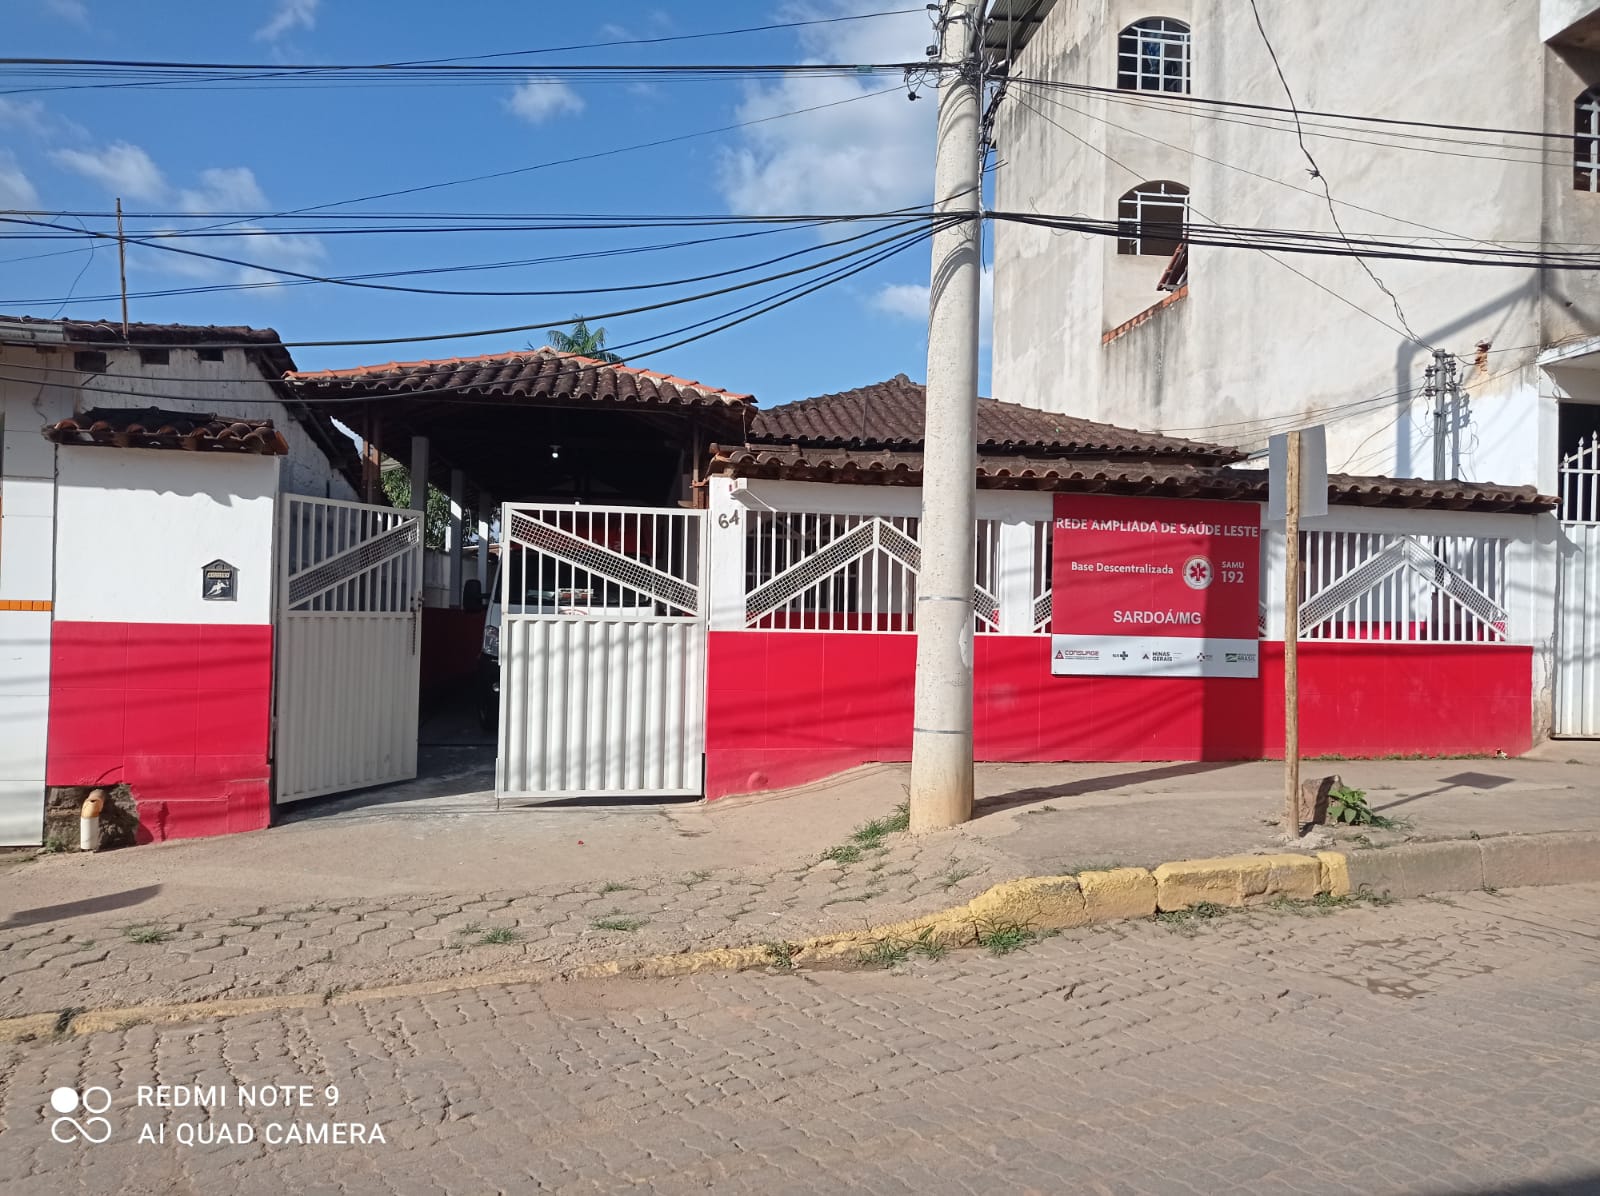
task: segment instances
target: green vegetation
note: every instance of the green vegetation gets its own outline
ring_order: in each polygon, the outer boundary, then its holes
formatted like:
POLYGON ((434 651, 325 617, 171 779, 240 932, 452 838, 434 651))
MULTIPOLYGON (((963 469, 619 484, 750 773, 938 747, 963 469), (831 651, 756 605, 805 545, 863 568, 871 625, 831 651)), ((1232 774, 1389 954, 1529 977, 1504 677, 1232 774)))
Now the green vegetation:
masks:
POLYGON ((613 915, 591 921, 592 929, 606 931, 629 932, 636 931, 647 923, 647 919, 638 917, 624 916, 613 912, 613 915))
POLYGON ((784 941, 770 941, 762 944, 773 966, 781 970, 792 970, 794 966, 794 957, 799 950, 798 945, 784 941))
POLYGON ((1014 923, 995 923, 978 929, 977 944, 997 956, 1002 956, 1016 951, 1036 941, 1040 936, 1036 931, 1029 927, 1014 923))
POLYGON ((124 935, 132 942, 140 944, 153 944, 165 942, 172 937, 172 932, 165 928, 156 926, 147 925, 124 928, 124 935))
POLYGON ((517 942, 521 936, 515 929, 508 927, 495 927, 484 932, 477 940, 477 945, 507 945, 517 942))
POLYGON ((1379 814, 1372 810, 1365 791, 1340 784, 1334 787, 1329 793, 1328 820, 1332 824, 1367 826, 1377 829, 1394 829, 1397 825, 1395 820, 1379 814))

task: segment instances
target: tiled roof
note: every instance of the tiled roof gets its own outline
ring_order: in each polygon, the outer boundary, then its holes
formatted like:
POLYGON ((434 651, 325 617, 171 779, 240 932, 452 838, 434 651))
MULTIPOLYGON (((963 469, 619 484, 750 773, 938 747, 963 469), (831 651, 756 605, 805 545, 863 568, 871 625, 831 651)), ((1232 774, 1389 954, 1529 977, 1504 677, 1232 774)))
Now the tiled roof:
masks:
POLYGON ((341 393, 353 398, 435 393, 547 400, 571 400, 632 405, 742 407, 752 398, 658 372, 544 349, 449 359, 386 363, 349 369, 296 372, 288 380, 300 392, 314 391, 325 397, 341 393))
MULTIPOLYGON (((1159 458, 1137 461, 1017 454, 991 454, 978 457, 977 484, 984 488, 1194 497, 1263 502, 1267 499, 1267 472, 1159 458)), ((780 478, 846 483, 920 486, 923 460, 921 452, 754 444, 730 447, 713 446, 712 473, 734 476, 780 478)), ((1532 514, 1554 509, 1558 501, 1529 486, 1513 487, 1482 483, 1329 475, 1329 500, 1333 504, 1532 514)))
POLYGON ((24 316, 0 316, 0 343, 9 339, 26 339, 31 342, 81 344, 125 344, 151 346, 215 345, 246 346, 250 352, 259 354, 273 377, 294 370, 294 363, 275 330, 241 326, 129 323, 124 341, 121 321, 103 320, 55 320, 24 316))
POLYGON ((246 420, 210 414, 167 411, 155 408, 139 409, 96 408, 45 426, 43 436, 60 445, 89 445, 287 456, 289 446, 270 420, 246 420))
MULTIPOLYGON (((758 443, 917 449, 924 443, 925 387, 902 374, 887 381, 849 391, 802 400, 752 414, 747 440, 758 443)), ((1127 429, 987 398, 978 399, 977 434, 979 452, 1034 450, 1044 452, 1106 455, 1171 456, 1222 462, 1241 460, 1246 455, 1239 449, 1127 429)))

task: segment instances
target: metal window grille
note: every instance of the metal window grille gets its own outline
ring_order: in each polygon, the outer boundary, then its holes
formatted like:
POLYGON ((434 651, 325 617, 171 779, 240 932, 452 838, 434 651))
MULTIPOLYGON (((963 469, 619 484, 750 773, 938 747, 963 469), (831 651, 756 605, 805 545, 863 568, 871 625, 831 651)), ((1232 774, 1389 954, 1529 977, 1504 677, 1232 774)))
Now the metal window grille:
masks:
POLYGON ((1577 191, 1600 192, 1600 88, 1592 88, 1580 94, 1575 105, 1574 173, 1574 186, 1577 191))
POLYGON ((1173 257, 1186 235, 1189 188, 1176 182, 1159 181, 1142 184, 1120 197, 1118 208, 1118 254, 1129 255, 1173 257))
POLYGON ((1481 537, 1436 537, 1329 531, 1302 534, 1301 637, 1308 640, 1361 641, 1377 640, 1428 643, 1507 642, 1506 540, 1481 537))
POLYGON ((1576 449, 1562 457, 1559 470, 1560 519, 1565 522, 1578 523, 1600 523, 1600 433, 1595 433, 1580 441, 1576 449))
POLYGON ((516 505, 507 508, 501 594, 505 617, 693 617, 700 613, 702 603, 700 521, 692 512, 593 507, 516 505))
MULTIPOLYGON (((759 629, 909 632, 915 629, 916 582, 921 563, 917 518, 835 513, 749 512, 745 517, 745 584, 746 626, 759 629)), ((975 527, 974 629, 977 634, 998 632, 1000 624, 996 586, 1000 565, 998 520, 978 520, 975 527)))
POLYGON ((1119 34, 1117 88, 1124 90, 1151 91, 1186 94, 1190 92, 1191 76, 1191 29, 1186 23, 1168 18, 1149 18, 1128 26, 1119 34))

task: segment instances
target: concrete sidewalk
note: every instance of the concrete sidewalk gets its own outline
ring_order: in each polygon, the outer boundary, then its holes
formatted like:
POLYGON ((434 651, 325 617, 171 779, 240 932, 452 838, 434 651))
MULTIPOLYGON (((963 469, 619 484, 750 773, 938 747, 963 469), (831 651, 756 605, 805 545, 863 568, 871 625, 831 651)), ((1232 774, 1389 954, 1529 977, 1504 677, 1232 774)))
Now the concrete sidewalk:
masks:
MULTIPOLYGON (((708 946, 786 941, 901 919, 960 904, 1003 879, 1279 848, 1280 764, 981 765, 977 818, 967 826, 922 837, 894 833, 862 846, 850 832, 905 799, 905 766, 873 766, 786 795, 677 806, 627 807, 523 806, 500 808, 482 786, 480 755, 440 756, 429 779, 300 811, 293 822, 267 831, 82 857, 49 856, 0 868, 0 1016, 114 1004, 327 991, 528 966, 555 973, 587 962, 708 946)), ((1600 744, 1553 743, 1522 759, 1310 762, 1304 775, 1338 772, 1347 784, 1367 790, 1377 811, 1406 821, 1394 831, 1333 832, 1340 847, 1538 831, 1600 830, 1595 774, 1600 744)))

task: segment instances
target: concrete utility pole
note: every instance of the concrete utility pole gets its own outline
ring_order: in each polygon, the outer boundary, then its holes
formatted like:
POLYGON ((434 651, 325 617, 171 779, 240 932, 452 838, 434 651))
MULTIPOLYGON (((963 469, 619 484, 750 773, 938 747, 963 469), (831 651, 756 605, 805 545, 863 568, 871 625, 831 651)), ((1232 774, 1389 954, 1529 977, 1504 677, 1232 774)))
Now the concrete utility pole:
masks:
POLYGON ((942 11, 937 150, 934 192, 935 213, 967 216, 933 235, 926 396, 926 424, 920 531, 921 560, 916 601, 917 648, 910 801, 910 829, 924 831, 960 824, 971 818, 973 798, 973 644, 974 538, 981 225, 980 124, 980 70, 976 55, 980 0, 945 0, 942 11))
POLYGON ((1458 476, 1460 471, 1460 438, 1457 364, 1454 356, 1443 350, 1433 350, 1434 363, 1425 370, 1425 395, 1432 403, 1433 427, 1433 471, 1434 481, 1458 476))

